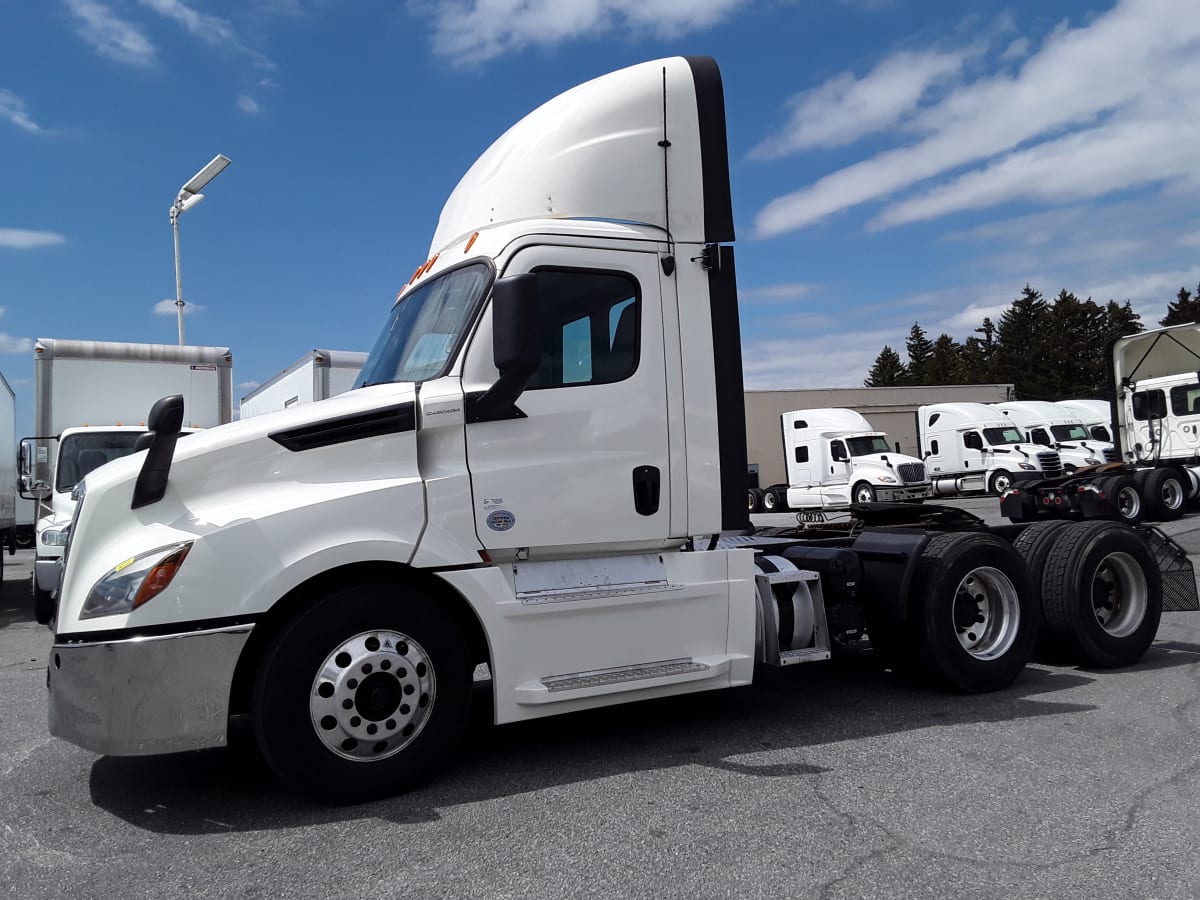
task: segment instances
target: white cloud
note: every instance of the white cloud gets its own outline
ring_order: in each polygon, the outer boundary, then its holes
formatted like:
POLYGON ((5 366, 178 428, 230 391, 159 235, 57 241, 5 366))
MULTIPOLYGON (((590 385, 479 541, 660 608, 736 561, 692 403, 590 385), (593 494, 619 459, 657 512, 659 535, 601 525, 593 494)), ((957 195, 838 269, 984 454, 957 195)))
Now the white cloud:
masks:
POLYGON ((794 282, 748 288, 739 288, 738 293, 739 301, 766 303, 782 303, 792 301, 811 293, 817 286, 813 284, 794 282))
POLYGON ((97 0, 65 0, 68 11, 77 20, 76 32, 100 54, 116 61, 132 65, 147 66, 155 60, 155 48, 137 25, 119 18, 109 7, 97 0))
POLYGON ((1190 133, 1195 97, 1200 90, 1200 16, 1181 16, 1176 0, 1124 0, 1085 26, 1058 28, 1014 75, 996 74, 959 87, 937 102, 919 109, 903 123, 907 133, 922 135, 915 143, 885 151, 826 176, 808 186, 772 201, 756 217, 757 234, 767 238, 811 225, 839 211, 884 198, 942 174, 1012 153, 983 171, 961 173, 952 185, 934 187, 923 197, 878 216, 877 225, 900 224, 925 211, 924 218, 1001 202, 1012 195, 987 186, 1001 180, 1027 198, 1052 201, 1099 194, 1153 179, 1152 167, 1165 160, 1178 175, 1178 154, 1169 144, 1187 144, 1176 127, 1190 133), (1074 150, 1087 154, 1087 167, 1072 177, 1065 159, 1074 150), (1149 151, 1150 166, 1136 157, 1149 151))
POLYGON ((532 46, 549 47, 577 38, 596 38, 606 33, 623 32, 633 36, 675 37, 709 28, 726 18, 748 0, 559 0, 447 0, 422 4, 421 8, 434 18, 434 52, 441 56, 465 64, 474 64, 532 46))
POLYGON ((19 249, 27 249, 60 244, 65 242, 65 237, 60 234, 53 232, 18 229, 0 228, 0 248, 19 249))
POLYGON ((260 382, 256 381, 246 381, 238 384, 238 388, 242 390, 252 390, 260 386, 260 382))
MULTIPOLYGON (((153 311, 155 315, 172 316, 177 316, 176 305, 176 300, 167 298, 162 300, 155 304, 153 311)), ((184 310, 184 316, 190 315, 204 311, 206 307, 202 305, 193 303, 189 301, 185 301, 184 310)))
POLYGON ((33 347, 33 341, 29 338, 15 337, 0 331, 0 353, 26 353, 31 351, 33 347))
POLYGON ((4 89, 0 89, 0 119, 6 119, 21 129, 33 133, 39 133, 44 130, 28 114, 23 100, 11 91, 4 89))
POLYGON ((233 25, 229 20, 210 14, 199 12, 180 0, 139 0, 140 4, 181 26, 191 35, 212 46, 230 48, 246 55, 265 68, 274 68, 273 63, 258 51, 246 46, 239 38, 233 25))
POLYGON ((249 115, 254 115, 260 112, 261 107, 258 102, 248 95, 242 94, 236 100, 236 105, 241 111, 249 115))
POLYGON ((877 330, 815 336, 785 340, 771 339, 743 341, 743 365, 744 381, 746 389, 768 389, 772 388, 860 386, 882 347, 887 344, 896 349, 899 335, 899 352, 903 353, 903 337, 908 331, 877 330))
POLYGON ((792 113, 781 131, 751 150, 751 158, 770 159, 817 147, 833 147, 848 144, 892 125, 915 109, 922 98, 934 86, 959 72, 964 60, 964 54, 902 52, 886 59, 859 80, 849 71, 836 76, 819 87, 793 97, 788 103, 792 113))
POLYGON ((1200 247, 1200 231, 1196 231, 1185 234, 1179 236, 1176 241, 1179 245, 1187 247, 1200 247))
POLYGON ((1013 40, 1008 46, 1000 55, 1000 61, 1005 62, 1013 61, 1025 57, 1028 52, 1032 42, 1026 37, 1020 37, 1013 40))

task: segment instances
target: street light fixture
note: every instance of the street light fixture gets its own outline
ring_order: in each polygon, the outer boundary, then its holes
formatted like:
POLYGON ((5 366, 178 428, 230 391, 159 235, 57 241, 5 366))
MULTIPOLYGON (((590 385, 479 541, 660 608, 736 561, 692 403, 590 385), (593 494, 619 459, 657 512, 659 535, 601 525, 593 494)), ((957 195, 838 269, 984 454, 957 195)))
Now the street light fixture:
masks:
POLYGON ((174 238, 176 285, 176 302, 178 321, 178 336, 180 345, 184 345, 184 302, 182 292, 178 216, 196 205, 204 199, 204 195, 199 192, 231 163, 230 159, 219 153, 205 166, 183 185, 170 209, 170 220, 172 225, 174 238))

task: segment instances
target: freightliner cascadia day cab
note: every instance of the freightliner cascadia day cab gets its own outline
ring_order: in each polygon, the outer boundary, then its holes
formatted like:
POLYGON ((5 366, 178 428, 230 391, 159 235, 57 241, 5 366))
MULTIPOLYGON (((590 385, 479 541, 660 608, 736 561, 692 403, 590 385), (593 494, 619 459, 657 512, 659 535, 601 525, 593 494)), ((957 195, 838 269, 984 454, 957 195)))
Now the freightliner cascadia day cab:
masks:
POLYGON ((984 491, 1001 496, 1012 484, 1014 475, 1038 473, 1050 478, 1062 474, 1062 463, 1056 451, 1030 443, 1024 432, 995 408, 982 403, 953 402, 921 406, 917 412, 919 445, 932 482, 934 496, 945 496, 984 491))
POLYGON ((762 507, 766 512, 812 508, 820 509, 843 508, 856 502, 919 500, 929 496, 930 485, 922 461, 894 452, 885 433, 872 428, 871 423, 857 411, 843 408, 818 408, 786 412, 781 415, 781 428, 788 484, 771 486, 763 492, 762 507))
POLYGON ((723 94, 716 63, 696 56, 640 64, 590 81, 548 101, 501 136, 464 175, 444 206, 430 249, 399 295, 354 389, 342 396, 210 429, 175 443, 185 406, 177 396, 159 399, 148 417, 154 436, 148 450, 98 469, 85 479, 67 547, 48 675, 50 731, 94 752, 133 756, 224 745, 234 716, 248 716, 269 765, 294 788, 341 801, 383 797, 425 778, 461 742, 477 665, 488 664, 495 722, 508 723, 618 703, 750 684, 757 664, 780 666, 820 660, 866 634, 890 667, 919 671, 959 691, 987 691, 1010 685, 1030 658, 1040 617, 1061 648, 1101 666, 1138 659, 1155 635, 1167 583, 1172 603, 1197 605, 1191 565, 1165 538, 1113 523, 1051 523, 994 530, 958 510, 906 504, 866 504, 852 526, 819 533, 749 529, 745 495, 747 463, 723 94))
POLYGON ((1029 442, 1039 446, 1052 448, 1058 452, 1065 474, 1070 474, 1076 470, 1118 461, 1117 453, 1110 442, 1101 442, 1094 439, 1079 417, 1066 411, 1056 403, 1045 401, 1009 401, 990 405, 1021 428, 1029 442))
POLYGON ((52 594, 59 576, 59 565, 75 505, 71 492, 87 473, 103 464, 132 453, 139 438, 145 434, 149 406, 166 393, 184 396, 188 415, 180 425, 190 431, 230 422, 232 402, 232 357, 228 348, 46 339, 35 342, 35 436, 21 440, 21 497, 36 501, 36 554, 33 584, 34 613, 39 622, 48 622, 53 612, 52 594))
POLYGON ((292 407, 299 404, 320 401, 352 389, 360 371, 368 356, 367 352, 314 349, 300 359, 241 399, 239 417, 243 419, 292 407))

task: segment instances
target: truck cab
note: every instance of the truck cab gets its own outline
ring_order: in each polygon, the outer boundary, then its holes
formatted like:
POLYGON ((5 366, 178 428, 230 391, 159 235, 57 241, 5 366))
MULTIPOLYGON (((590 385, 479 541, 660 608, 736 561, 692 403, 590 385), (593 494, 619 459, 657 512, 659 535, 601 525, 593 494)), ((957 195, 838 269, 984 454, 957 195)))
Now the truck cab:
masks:
POLYGON ((1056 403, 1045 401, 1010 401, 991 405, 1020 428, 1031 443, 1057 450, 1063 465, 1064 474, 1071 474, 1077 469, 1118 461, 1116 452, 1110 443, 1097 441, 1079 417, 1066 412, 1056 403))
POLYGON ((921 406, 917 412, 919 441, 935 494, 944 495, 984 491, 999 495, 1011 487, 1014 477, 1027 473, 1042 473, 1049 476, 1062 474, 1062 464, 1058 453, 1030 443, 1025 433, 991 406, 982 403, 956 402, 921 406))
MULTIPOLYGON (((839 408, 821 408, 790 411, 780 415, 788 483, 783 488, 788 506, 795 508, 817 507, 832 508, 876 501, 921 500, 929 495, 929 482, 922 461, 893 451, 885 433, 874 430, 867 419, 854 410, 839 408)), ((777 489, 764 495, 764 500, 779 493, 777 489)))
POLYGON ((1094 399, 1073 399, 1056 401, 1056 405, 1065 410, 1068 414, 1079 418, 1094 440, 1111 445, 1114 444, 1112 428, 1112 409, 1109 401, 1094 399))

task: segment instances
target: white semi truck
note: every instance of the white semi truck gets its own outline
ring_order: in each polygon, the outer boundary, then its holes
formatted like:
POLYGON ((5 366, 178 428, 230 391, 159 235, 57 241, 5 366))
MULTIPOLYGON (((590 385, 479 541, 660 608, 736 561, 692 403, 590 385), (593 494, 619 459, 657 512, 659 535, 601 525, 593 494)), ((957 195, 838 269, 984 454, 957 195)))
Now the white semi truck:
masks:
POLYGON ((930 495, 930 484, 922 461, 893 451, 885 433, 874 429, 869 421, 857 411, 843 408, 816 408, 786 412, 781 415, 781 428, 788 484, 768 486, 762 493, 761 507, 766 513, 794 509, 843 509, 853 503, 922 500, 930 495))
POLYGON ((240 406, 240 419, 280 410, 304 403, 316 402, 346 392, 352 388, 368 356, 367 352, 314 349, 242 398, 240 406))
POLYGON ((985 492, 1001 495, 1011 487, 1015 475, 1039 473, 1046 477, 1062 475, 1062 462, 1057 451, 1031 443, 1023 431, 996 409, 984 403, 954 402, 922 406, 917 411, 918 439, 935 496, 953 496, 965 493, 985 492))
POLYGON ((189 411, 181 426, 189 430, 216 426, 231 421, 232 357, 229 348, 49 339, 43 338, 35 342, 35 436, 21 440, 21 497, 36 501, 33 595, 35 617, 41 622, 49 621, 53 608, 52 597, 74 507, 71 491, 92 469, 133 452, 136 442, 146 431, 146 417, 151 405, 165 392, 183 395, 189 411))
POLYGON ((50 732, 99 753, 133 756, 224 745, 233 716, 248 716, 269 765, 294 788, 341 801, 384 797, 426 778, 463 739, 476 667, 487 663, 496 722, 508 723, 625 702, 749 684, 757 668, 821 661, 863 627, 890 666, 916 670, 960 691, 987 691, 1010 685, 1030 658, 1039 617, 1054 642, 1095 665, 1119 665, 1138 659, 1154 637, 1162 608, 1196 608, 1195 578, 1186 555, 1160 535, 1105 521, 990 529, 962 511, 919 505, 865 505, 851 526, 822 534, 750 529, 745 499, 746 441, 723 94, 716 62, 695 56, 640 64, 588 82, 553 99, 514 125, 465 174, 444 206, 428 255, 399 294, 355 390, 329 400, 232 423, 175 441, 187 404, 175 395, 154 404, 149 449, 96 470, 83 481, 66 551, 48 670, 50 732))
POLYGON ((1064 474, 1071 474, 1076 470, 1119 461, 1112 443, 1095 440, 1079 416, 1068 412, 1057 403, 1046 401, 1007 401, 991 405, 1020 428, 1029 442, 1042 447, 1052 447, 1060 456, 1064 474))
POLYGON ((3 574, 4 556, 14 553, 17 546, 17 485, 15 395, 7 380, 0 373, 0 578, 3 574))
POLYGON ((1111 445, 1114 441, 1111 425, 1112 421, 1112 408, 1109 401, 1096 399, 1069 399, 1055 402, 1068 413, 1080 419, 1092 438, 1111 445))

